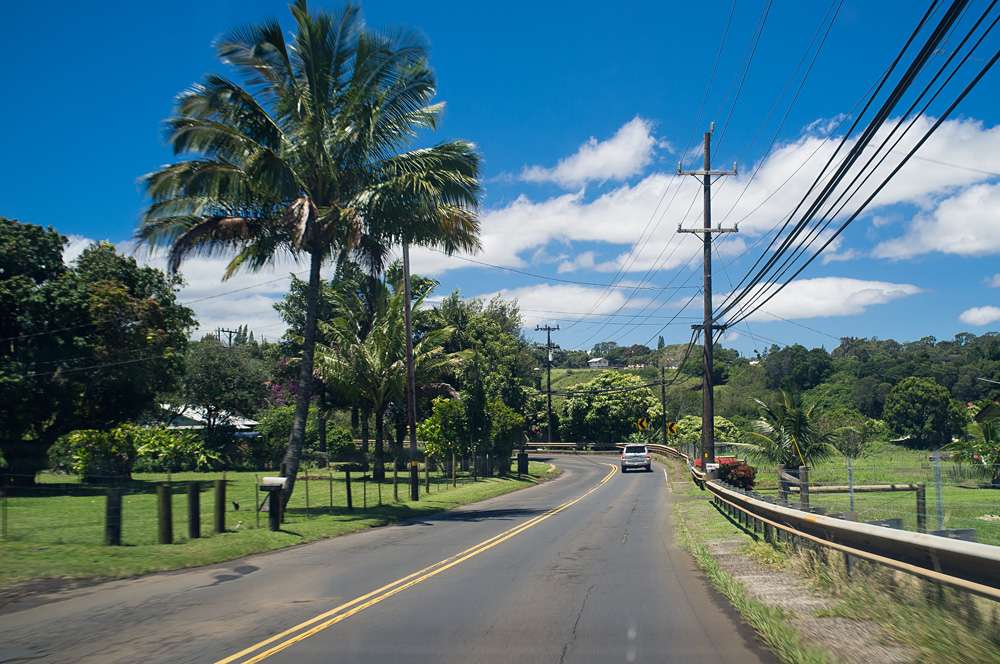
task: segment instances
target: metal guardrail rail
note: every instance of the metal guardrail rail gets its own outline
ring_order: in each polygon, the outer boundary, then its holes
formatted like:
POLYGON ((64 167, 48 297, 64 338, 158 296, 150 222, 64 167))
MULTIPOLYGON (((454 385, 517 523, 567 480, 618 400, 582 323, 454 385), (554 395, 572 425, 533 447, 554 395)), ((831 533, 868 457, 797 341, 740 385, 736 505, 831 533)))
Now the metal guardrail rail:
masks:
POLYGON ((746 515, 747 525, 755 530, 762 525, 766 536, 771 528, 809 540, 849 555, 879 563, 930 580, 943 583, 996 600, 1000 600, 1000 547, 981 543, 961 541, 935 535, 897 530, 882 526, 853 522, 829 516, 825 516, 770 503, 757 494, 727 486, 692 467, 688 456, 673 448, 650 445, 652 451, 686 460, 694 481, 714 495, 716 501, 746 515))

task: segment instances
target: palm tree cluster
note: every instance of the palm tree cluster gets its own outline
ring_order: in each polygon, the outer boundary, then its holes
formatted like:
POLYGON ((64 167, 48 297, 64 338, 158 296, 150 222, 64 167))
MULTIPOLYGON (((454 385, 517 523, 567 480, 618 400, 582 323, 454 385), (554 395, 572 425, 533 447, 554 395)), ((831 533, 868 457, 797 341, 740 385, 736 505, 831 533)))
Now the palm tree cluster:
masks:
POLYGON ((312 387, 321 265, 355 259, 375 274, 381 272, 394 244, 431 245, 449 252, 474 249, 479 245, 480 158, 471 142, 449 141, 418 149, 408 149, 423 131, 436 129, 444 104, 431 103, 437 89, 426 40, 414 30, 399 27, 377 32, 365 26, 359 7, 350 3, 332 12, 309 12, 305 0, 298 0, 291 7, 296 29, 288 43, 277 20, 271 18, 224 33, 214 43, 218 58, 235 71, 241 83, 214 72, 178 97, 174 116, 167 121, 167 140, 179 160, 144 177, 141 182, 151 200, 135 235, 148 247, 168 247, 168 268, 175 272, 187 255, 236 252, 223 275, 226 280, 241 269, 256 271, 284 256, 309 261, 310 274, 296 411, 283 470, 289 481, 289 497, 300 459, 312 387))
MULTIPOLYGON (((335 297, 333 318, 328 322, 319 321, 320 334, 328 343, 318 343, 316 349, 316 372, 328 387, 353 403, 360 404, 366 421, 369 413, 375 415, 375 480, 384 478, 383 425, 386 413, 392 403, 406 397, 406 386, 404 306, 418 311, 430 291, 425 289, 408 303, 402 285, 400 271, 390 269, 388 273, 397 275, 395 282, 365 278, 363 284, 348 280, 342 281, 335 297)), ((424 333, 413 347, 415 379, 418 385, 427 385, 442 373, 472 355, 472 350, 445 353, 444 345, 453 334, 454 328, 446 327, 424 333)))

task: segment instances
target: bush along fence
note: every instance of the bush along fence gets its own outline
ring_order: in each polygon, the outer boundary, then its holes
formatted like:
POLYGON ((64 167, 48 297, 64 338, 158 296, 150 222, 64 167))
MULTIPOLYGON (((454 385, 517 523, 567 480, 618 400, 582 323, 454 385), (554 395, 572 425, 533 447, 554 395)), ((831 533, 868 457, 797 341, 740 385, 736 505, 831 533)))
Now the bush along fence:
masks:
MULTIPOLYGON (((130 477, 90 475, 86 484, 78 476, 47 474, 11 483, 11 477, 0 472, 0 541, 50 545, 69 544, 95 545, 102 542, 107 546, 169 544, 181 539, 193 540, 215 533, 265 527, 275 530, 289 520, 308 519, 321 515, 345 515, 409 501, 409 473, 389 463, 384 481, 374 480, 370 468, 362 464, 341 463, 322 468, 301 466, 296 487, 286 510, 271 512, 270 492, 263 485, 265 477, 280 475, 278 469, 271 472, 161 473, 136 473, 130 477)), ((425 495, 466 484, 494 474, 497 461, 484 457, 477 459, 424 460, 419 464, 420 482, 425 495)), ((273 504, 282 505, 278 492, 273 504)))

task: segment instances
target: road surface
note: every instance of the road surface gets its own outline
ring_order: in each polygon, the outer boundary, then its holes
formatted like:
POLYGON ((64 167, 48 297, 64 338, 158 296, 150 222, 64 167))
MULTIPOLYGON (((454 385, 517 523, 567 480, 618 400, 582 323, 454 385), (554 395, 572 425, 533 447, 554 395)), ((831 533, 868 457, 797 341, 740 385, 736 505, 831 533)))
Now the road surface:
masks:
POLYGON ((212 664, 346 662, 532 662, 589 663, 624 662, 776 662, 709 584, 674 537, 672 502, 663 465, 653 464, 653 472, 620 473, 614 456, 559 455, 552 460, 565 470, 561 477, 534 487, 438 515, 210 567, 156 575, 35 597, 6 606, 0 614, 0 661, 89 662, 201 662, 212 664))

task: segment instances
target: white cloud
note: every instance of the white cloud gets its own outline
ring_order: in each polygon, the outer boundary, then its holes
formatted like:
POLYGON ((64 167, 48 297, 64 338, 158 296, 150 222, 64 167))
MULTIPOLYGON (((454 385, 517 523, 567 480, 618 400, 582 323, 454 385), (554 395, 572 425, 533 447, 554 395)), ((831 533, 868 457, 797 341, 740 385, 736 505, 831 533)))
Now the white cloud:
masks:
POLYGON ((79 235, 70 235, 66 238, 70 241, 65 247, 63 253, 63 261, 68 264, 75 260, 88 247, 96 241, 79 235))
POLYGON ((987 325, 1000 320, 1000 308, 993 306, 984 306, 969 309, 960 314, 959 319, 962 322, 971 325, 982 326, 987 325))
POLYGON ((525 329, 555 322, 553 318, 574 320, 598 318, 605 315, 620 312, 635 312, 643 309, 651 304, 651 299, 644 297, 639 297, 628 300, 628 290, 616 289, 607 293, 605 289, 571 284, 542 284, 542 285, 497 291, 478 296, 488 300, 496 296, 508 301, 517 301, 523 318, 525 329))
MULTIPOLYGON (((286 326, 273 308, 273 304, 282 300, 288 290, 289 274, 295 272, 301 278, 307 278, 307 269, 291 260, 278 260, 276 266, 256 273, 241 272, 225 283, 221 279, 232 256, 193 256, 182 262, 180 274, 186 282, 178 294, 178 301, 194 310, 198 326, 190 335, 196 339, 219 328, 232 329, 247 324, 257 339, 278 340, 284 333, 286 326)), ((117 251, 133 255, 141 265, 147 265, 166 271, 166 252, 161 250, 153 252, 137 248, 133 241, 117 242, 117 251)), ((64 261, 69 262, 78 257, 94 240, 80 236, 69 236, 70 241, 64 252, 64 261)))
POLYGON ((991 255, 1000 252, 1000 185, 981 184, 969 187, 954 196, 943 201, 933 210, 925 214, 917 214, 908 225, 907 231, 903 236, 883 242, 876 246, 873 253, 877 258, 904 259, 935 251, 941 253, 965 256, 976 256, 991 255))
MULTIPOLYGON (((693 235, 677 235, 675 228, 700 226, 702 189, 690 179, 655 171, 633 184, 624 184, 593 198, 580 191, 537 201, 524 195, 503 206, 482 213, 483 251, 476 259, 492 264, 525 269, 558 259, 564 270, 589 264, 590 257, 577 254, 593 253, 595 271, 638 273, 667 270, 698 262, 701 240, 693 235), (612 246, 594 249, 593 242, 612 246), (614 257, 597 262, 599 255, 614 257), (577 243, 589 243, 575 251, 577 243)), ((1000 172, 1000 126, 987 128, 976 120, 948 120, 921 149, 869 206, 871 241, 879 244, 875 256, 901 258, 936 249, 973 256, 1000 251, 1000 199, 1000 192, 982 182, 991 178, 985 171, 1000 172), (886 234, 905 221, 909 230, 903 238, 885 241, 886 234), (969 219, 976 219, 976 240, 961 227, 969 219), (974 164, 979 172, 939 163, 974 164), (900 203, 916 208, 916 212, 895 206, 900 203), (981 186, 989 195, 976 191, 981 186)), ((774 232, 801 200, 837 146, 810 133, 793 142, 780 145, 760 164, 741 166, 741 175, 720 178, 713 187, 713 223, 731 227, 738 222, 740 233, 719 238, 714 247, 723 260, 741 254, 760 237, 774 232)), ((845 262, 870 254, 870 247, 847 246, 844 235, 821 256, 824 263, 845 262)), ((438 257, 427 257, 431 270, 420 268, 426 274, 437 274, 466 264, 438 257)), ((911 137, 880 168, 879 175, 886 174, 913 142, 911 137)), ((582 163, 583 150, 562 163, 582 163)), ((875 176, 852 204, 871 192, 875 176)), ((933 119, 921 118, 916 128, 925 129, 933 119)))
POLYGON ((665 143, 660 143, 652 133, 653 123, 638 116, 621 127, 613 137, 605 141, 597 141, 593 136, 581 146, 575 154, 560 160, 553 169, 537 166, 525 167, 519 179, 530 182, 554 182, 566 188, 580 187, 591 181, 623 180, 639 173, 652 162, 654 152, 657 147, 666 147, 665 143))
MULTIPOLYGON (((747 320, 766 321, 773 320, 772 316, 789 319, 858 315, 866 313, 868 307, 886 303, 923 292, 919 287, 913 285, 835 277, 794 280, 747 320)), ((755 289, 755 293, 771 292, 777 284, 767 284, 755 289)))
POLYGON ((988 287, 995 288, 1000 288, 1000 274, 996 274, 992 277, 987 277, 984 282, 988 287))
POLYGON ((558 267, 558 273, 563 274, 563 273, 572 272, 583 269, 591 269, 595 266, 596 253, 592 251, 588 251, 577 255, 573 260, 563 260, 558 267))

